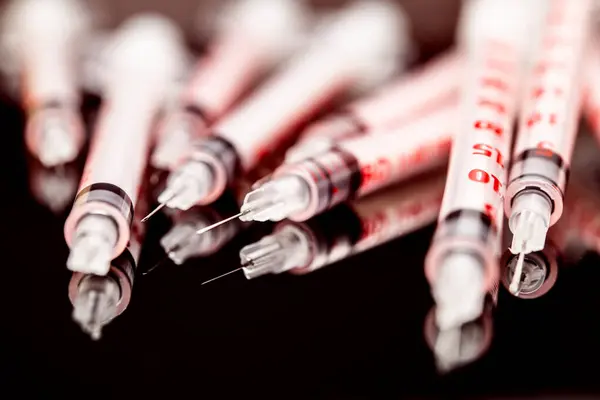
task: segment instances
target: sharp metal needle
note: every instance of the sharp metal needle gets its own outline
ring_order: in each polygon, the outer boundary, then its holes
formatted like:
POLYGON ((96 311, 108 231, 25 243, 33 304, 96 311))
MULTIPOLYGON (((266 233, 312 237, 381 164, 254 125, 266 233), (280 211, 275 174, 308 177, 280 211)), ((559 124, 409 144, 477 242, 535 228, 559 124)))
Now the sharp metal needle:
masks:
POLYGON ((518 253, 519 254, 514 274, 512 281, 510 285, 509 289, 512 294, 517 295, 519 292, 522 272, 523 268, 525 252, 518 253))
POLYGON ((221 225, 240 217, 241 216, 249 212, 250 212, 250 210, 246 210, 222 220, 218 222, 208 226, 200 229, 194 233, 199 235, 211 230, 221 225))
POLYGON ((214 278, 212 278, 200 284, 203 285, 209 283, 213 281, 221 278, 228 275, 243 269, 244 268, 248 266, 253 265, 253 261, 251 260, 247 260, 249 261, 244 262, 240 267, 228 272, 218 276, 214 278))
POLYGON ((238 271, 242 269, 243 267, 244 266, 237 268, 228 272, 211 279, 203 282, 202 281, 201 285, 204 285, 213 281, 221 278, 238 271))
POLYGON ((166 206, 166 204, 174 198, 180 193, 176 192, 175 192, 166 200, 158 205, 158 206, 147 215, 143 218, 142 217, 141 222, 145 222, 155 214, 159 211, 166 206))

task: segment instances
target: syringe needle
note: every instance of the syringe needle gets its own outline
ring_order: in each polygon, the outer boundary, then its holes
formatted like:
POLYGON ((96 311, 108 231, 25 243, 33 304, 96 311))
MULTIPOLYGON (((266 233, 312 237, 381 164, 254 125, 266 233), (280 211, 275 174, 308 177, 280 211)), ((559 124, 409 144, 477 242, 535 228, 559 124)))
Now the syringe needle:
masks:
POLYGON ((201 285, 204 285, 213 281, 221 278, 238 271, 242 269, 243 267, 243 266, 227 272, 214 278, 212 278, 208 280, 201 283, 201 285))
POLYGON ((155 214, 167 205, 167 203, 176 197, 179 193, 180 192, 174 192, 173 194, 164 201, 160 203, 159 204, 158 206, 147 215, 143 218, 142 217, 141 222, 145 222, 155 214))
POLYGON ((520 289, 521 277, 523 268, 525 252, 520 252, 519 254, 512 281, 510 285, 509 289, 512 294, 517 295, 520 289))
POLYGON ((155 214, 159 211, 166 206, 166 202, 162 203, 161 203, 153 210, 147 215, 143 218, 142 217, 141 222, 145 222, 155 214))
POLYGON ((221 225, 240 217, 250 212, 251 210, 240 211, 239 213, 222 220, 218 222, 208 226, 200 229, 195 232, 195 234, 199 235, 209 231, 221 225))
POLYGON ((250 260, 241 265, 240 267, 225 273, 216 277, 203 282, 200 284, 203 285, 209 283, 215 280, 219 279, 228 275, 236 272, 248 266, 253 265, 253 262, 250 260))

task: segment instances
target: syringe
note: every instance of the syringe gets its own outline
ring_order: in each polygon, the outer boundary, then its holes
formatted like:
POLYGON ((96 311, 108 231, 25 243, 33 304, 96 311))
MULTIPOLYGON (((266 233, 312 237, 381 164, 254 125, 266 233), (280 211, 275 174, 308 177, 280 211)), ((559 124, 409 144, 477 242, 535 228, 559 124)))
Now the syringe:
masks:
MULTIPOLYGON (((524 254, 543 249, 548 228, 558 221, 562 214, 564 193, 576 137, 582 102, 582 68, 584 52, 589 39, 592 4, 590 0, 573 1, 563 0, 548 1, 548 8, 540 41, 535 48, 535 54, 529 69, 524 101, 521 108, 519 130, 514 149, 510 176, 505 198, 505 210, 513 237, 510 251, 524 259, 524 254)), ((517 278, 511 287, 511 292, 519 291, 517 278)), ((521 276, 517 271, 515 278, 521 276)))
POLYGON ((461 118, 451 152, 447 181, 437 229, 425 262, 425 274, 431 286, 436 306, 436 324, 442 331, 454 329, 482 314, 485 294, 498 282, 498 262, 503 212, 502 198, 506 176, 505 167, 512 135, 512 125, 516 112, 521 74, 524 65, 527 42, 523 40, 537 21, 534 15, 537 10, 537 2, 524 3, 517 0, 479 0, 468 2, 462 14, 461 36, 465 59, 465 67, 460 100, 461 118))
POLYGON ((244 247, 240 252, 242 268, 246 278, 251 279, 267 274, 277 274, 287 271, 294 274, 305 274, 373 248, 405 235, 435 221, 440 207, 445 178, 440 170, 428 176, 362 199, 352 206, 343 205, 303 223, 287 221, 283 221, 277 224, 273 234, 267 236, 255 243, 244 247))
POLYGON ((78 43, 89 28, 90 21, 82 4, 76 0, 13 0, 4 14, 4 45, 7 52, 20 71, 22 78, 21 88, 22 102, 28 115, 25 137, 26 146, 45 166, 51 167, 73 161, 78 155, 85 141, 85 135, 83 122, 79 113, 80 98, 77 74, 78 43))
POLYGON ((230 3, 218 16, 215 37, 209 46, 208 53, 201 57, 191 74, 189 81, 185 86, 175 107, 166 110, 166 114, 159 124, 157 142, 150 160, 151 165, 160 169, 173 169, 187 154, 193 139, 209 134, 208 126, 224 114, 259 77, 288 55, 298 44, 306 28, 308 11, 300 0, 282 0, 274 2, 270 0, 243 0, 230 3))
POLYGON ((90 151, 73 208, 65 224, 65 238, 71 250, 67 264, 68 268, 77 272, 105 275, 109 271, 110 261, 120 255, 125 248, 130 236, 130 227, 147 160, 153 122, 168 87, 183 67, 183 54, 182 37, 174 24, 160 16, 151 14, 142 14, 129 20, 116 33, 107 49, 107 73, 104 92, 104 102, 95 129, 90 151))
POLYGON ((270 154, 290 138, 298 125, 311 117, 328 102, 338 95, 366 84, 373 84, 388 76, 395 69, 399 38, 406 27, 405 18, 400 9, 390 2, 365 0, 358 2, 334 15, 316 34, 312 45, 301 55, 295 58, 285 67, 213 128, 215 135, 196 142, 189 158, 168 178, 166 190, 159 196, 158 201, 172 208, 187 209, 196 204, 209 204, 219 197, 235 176, 253 169, 261 159, 270 154))
POLYGON ((493 312, 497 305, 498 291, 497 284, 486 296, 483 313, 477 318, 457 328, 449 330, 440 330, 436 324, 436 317, 435 306, 427 315, 424 325, 424 334, 426 342, 434 354, 437 369, 441 373, 447 373, 478 360, 486 353, 490 346, 493 338, 493 312))
POLYGON ((457 111, 455 107, 447 106, 405 127, 384 133, 343 140, 334 149, 298 163, 284 164, 273 173, 271 179, 259 185, 246 195, 242 206, 240 220, 277 221, 287 218, 297 221, 304 221, 336 205, 351 199, 360 197, 446 163, 452 137, 452 131, 457 111))
MULTIPOLYGON (((69 298, 74 308, 72 316, 75 322, 79 324, 83 331, 89 334, 93 340, 98 340, 101 336, 102 328, 108 324, 115 318, 125 311, 129 304, 142 245, 146 231, 145 224, 140 223, 138 218, 132 225, 130 240, 122 254, 111 262, 108 273, 103 276, 74 272, 70 281, 68 291, 69 298)), ((144 205, 136 213, 147 210, 147 205, 145 200, 144 205)))
POLYGON ((457 77, 459 77, 462 64, 460 54, 455 50, 449 50, 414 71, 406 74, 372 94, 357 100, 345 106, 341 110, 314 123, 304 130, 299 139, 286 153, 286 162, 298 162, 333 148, 338 141, 356 136, 380 132, 395 128, 426 115, 442 106, 455 102, 458 91, 457 77))

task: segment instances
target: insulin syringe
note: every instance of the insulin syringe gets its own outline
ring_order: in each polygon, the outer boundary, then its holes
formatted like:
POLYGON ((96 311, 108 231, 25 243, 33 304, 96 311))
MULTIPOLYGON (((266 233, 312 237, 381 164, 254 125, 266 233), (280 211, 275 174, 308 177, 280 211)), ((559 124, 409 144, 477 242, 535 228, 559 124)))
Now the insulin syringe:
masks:
POLYGON ((242 269, 247 279, 251 279, 268 274, 277 274, 287 271, 294 274, 306 274, 351 256, 368 250, 405 235, 435 221, 438 214, 444 187, 445 176, 440 170, 425 177, 384 191, 365 198, 350 206, 344 204, 305 222, 282 221, 276 225, 273 233, 241 249, 240 254, 242 269))
POLYGON ((214 136, 196 141, 189 157, 168 177, 166 190, 157 198, 161 205, 185 210, 196 204, 208 204, 217 199, 234 180, 236 176, 251 170, 264 158, 290 139, 297 126, 308 119, 336 96, 367 84, 372 84, 383 79, 393 72, 397 64, 395 56, 398 48, 398 38, 406 27, 404 14, 394 4, 382 1, 360 1, 337 13, 316 33, 313 41, 307 50, 293 59, 238 107, 213 126, 214 136))
POLYGON ((357 100, 345 106, 341 110, 310 125, 304 130, 299 139, 286 153, 286 162, 297 162, 333 148, 338 141, 355 136, 381 132, 415 120, 444 105, 455 101, 458 91, 457 76, 459 78, 462 65, 460 54, 455 50, 449 50, 416 70, 406 74, 372 94, 357 100))
POLYGON ((242 206, 240 220, 279 221, 285 218, 297 221, 304 221, 345 201, 360 197, 446 163, 452 138, 457 111, 455 106, 446 106, 405 127, 384 133, 353 138, 339 142, 335 148, 309 159, 297 163, 285 164, 275 170, 270 179, 261 183, 246 195, 242 206))
POLYGON ((20 71, 22 102, 27 112, 28 119, 25 131, 25 143, 30 152, 34 155, 47 167, 52 167, 72 161, 77 158, 85 141, 84 125, 79 112, 80 101, 79 84, 77 77, 80 39, 87 33, 90 22, 86 11, 78 0, 13 0, 3 17, 5 26, 4 39, 8 53, 20 71))
POLYGON ((103 276, 74 272, 69 283, 68 294, 73 307, 72 318, 79 324, 83 331, 87 333, 95 340, 100 339, 102 328, 126 310, 130 302, 135 276, 146 228, 145 224, 140 223, 139 219, 132 224, 130 240, 125 250, 115 259, 111 261, 108 273, 103 276))
POLYGON ((110 261, 120 255, 125 248, 130 237, 130 228, 147 161, 153 123, 170 84, 181 71, 184 63, 182 39, 179 31, 172 22, 155 14, 142 14, 129 20, 117 31, 106 49, 106 79, 104 90, 104 102, 96 124, 89 154, 72 210, 65 224, 65 239, 71 250, 67 263, 68 268, 76 272, 104 275, 109 271, 110 261))
MULTIPOLYGON (((544 27, 539 41, 534 48, 535 52, 529 69, 520 116, 519 129, 514 148, 509 181, 505 197, 505 210, 513 237, 510 250, 523 260, 525 254, 543 249, 548 228, 558 221, 562 213, 564 195, 577 132, 582 102, 584 52, 588 43, 591 23, 592 0, 573 1, 563 0, 551 0, 548 4, 544 27)), ((519 291, 520 264, 517 263, 516 278, 510 288, 513 293, 519 291)))
POLYGON ((535 14, 537 2, 524 3, 517 0, 476 0, 467 3, 462 15, 461 36, 465 59, 465 67, 459 108, 461 112, 450 157, 448 175, 438 226, 425 262, 425 274, 431 286, 436 306, 436 324, 442 330, 458 329, 461 325, 478 317, 482 313, 485 295, 498 282, 498 260, 500 248, 503 211, 502 198, 506 176, 505 168, 512 136, 512 126, 516 113, 521 74, 526 58, 528 30, 536 23, 535 14))
POLYGON ((193 139, 208 134, 208 126, 223 115, 264 73, 288 55, 299 44, 306 29, 308 12, 302 1, 292 0, 243 0, 230 3, 219 15, 214 39, 210 43, 208 51, 196 64, 174 107, 166 110, 166 114, 159 125, 157 141, 150 160, 152 166, 162 169, 174 169, 176 165, 188 152, 193 139))

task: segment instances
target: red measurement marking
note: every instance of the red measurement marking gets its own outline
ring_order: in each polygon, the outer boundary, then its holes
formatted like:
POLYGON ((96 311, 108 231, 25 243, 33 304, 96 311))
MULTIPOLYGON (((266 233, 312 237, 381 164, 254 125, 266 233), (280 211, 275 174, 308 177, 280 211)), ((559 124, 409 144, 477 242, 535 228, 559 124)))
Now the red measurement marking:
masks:
POLYGON ((485 214, 489 217, 493 224, 495 224, 496 214, 497 216, 496 210, 494 206, 488 203, 484 204, 484 214, 485 214))
POLYGON ((494 109, 497 113, 502 114, 506 114, 506 108, 504 104, 498 101, 491 100, 483 98, 482 98, 478 100, 478 105, 482 107, 488 107, 494 109))
POLYGON ((487 184, 492 182, 494 192, 500 195, 500 190, 503 186, 500 181, 500 179, 493 174, 490 174, 483 170, 479 169, 474 169, 469 172, 468 177, 471 181, 487 184))
POLYGON ((364 219, 361 223, 362 228, 362 232, 360 240, 363 240, 373 236, 381 232, 386 224, 387 222, 387 215, 383 212, 377 212, 369 218, 364 219))
POLYGON ((564 94, 564 90, 563 92, 562 88, 556 87, 552 89, 549 89, 541 87, 537 87, 533 89, 532 90, 531 97, 535 99, 538 99, 544 95, 550 95, 558 97, 562 97, 564 94))
POLYGON ((551 150, 555 147, 554 146, 551 142, 545 141, 543 141, 538 143, 535 150, 535 154, 540 156, 549 158, 553 156, 554 152, 551 150))
POLYGON ((383 158, 378 158, 373 164, 369 164, 365 165, 361 168, 361 173, 363 181, 363 187, 385 180, 389 177, 391 172, 392 166, 391 162, 387 159, 383 158))
POLYGON ((526 124, 528 128, 530 128, 536 125, 545 121, 550 125, 556 125, 558 117, 556 113, 544 114, 538 111, 534 111, 527 119, 527 123, 526 124))
POLYGON ((502 136, 504 132, 502 126, 496 123, 490 121, 482 120, 477 120, 474 124, 475 129, 492 131, 492 132, 498 136, 502 136))
POLYGON ((504 168, 503 160, 503 156, 499 149, 489 145, 482 143, 478 143, 473 146, 473 153, 471 154, 478 155, 482 155, 490 158, 494 157, 497 164, 502 168, 504 168))

